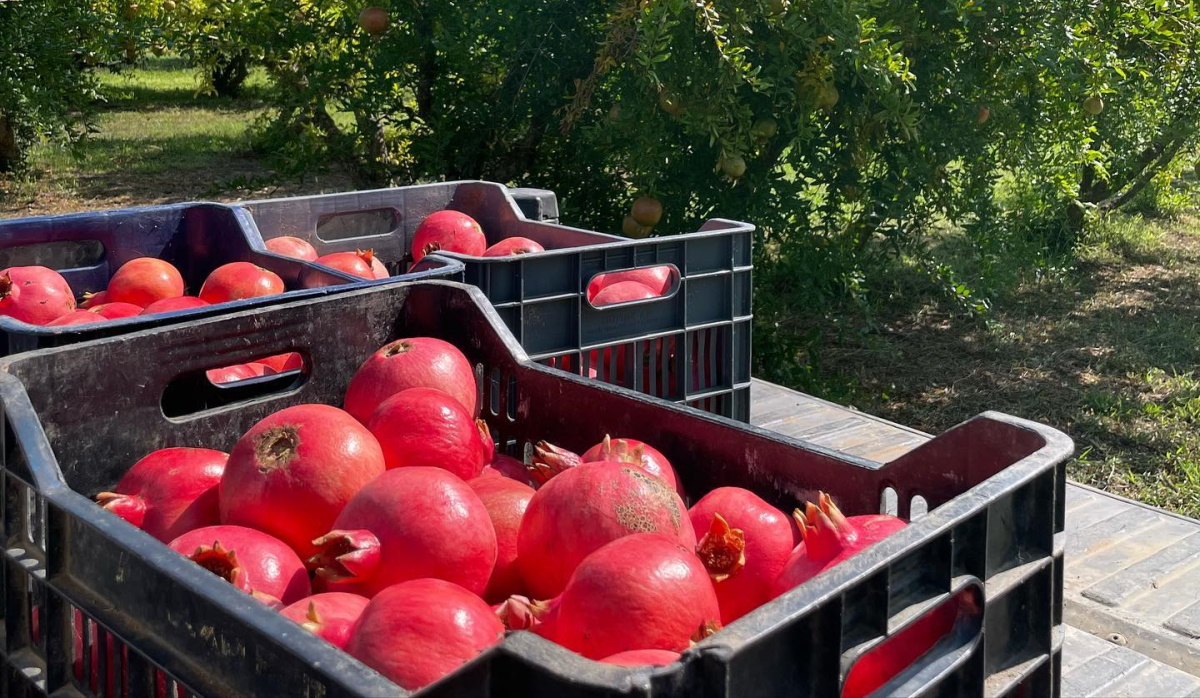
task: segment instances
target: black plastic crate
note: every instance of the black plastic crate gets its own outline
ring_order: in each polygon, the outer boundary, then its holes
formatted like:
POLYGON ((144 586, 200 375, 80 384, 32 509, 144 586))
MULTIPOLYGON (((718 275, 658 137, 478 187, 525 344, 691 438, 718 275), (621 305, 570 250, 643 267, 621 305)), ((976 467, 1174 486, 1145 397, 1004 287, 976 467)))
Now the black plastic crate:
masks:
MULTIPOLYGON (((215 203, 188 203, 83 213, 0 220, 0 267, 39 265, 59 270, 77 296, 103 290, 118 267, 135 258, 150 256, 169 261, 179 269, 188 290, 195 294, 211 270, 224 264, 239 261, 252 262, 279 275, 289 290, 282 294, 148 316, 138 316, 85 325, 44 327, 0 316, 0 355, 78 342, 211 315, 231 310, 326 294, 338 287, 361 283, 361 279, 322 266, 314 270, 317 279, 328 287, 304 290, 298 285, 301 272, 315 265, 253 249, 246 231, 252 224, 244 209, 215 203)), ((456 260, 434 259, 403 279, 447 278, 460 280, 462 267, 456 260)))
POLYGON ((883 690, 937 696, 1057 695, 1062 631, 1061 605, 1065 464, 1074 446, 1064 434, 1045 426, 995 413, 981 414, 882 466, 742 424, 543 367, 528 360, 479 291, 456 283, 427 282, 351 291, 0 360, 0 392, 4 407, 5 647, 9 678, 36 695, 88 688, 73 677, 72 622, 99 625, 98 637, 120 638, 93 663, 102 668, 97 683, 149 682, 159 669, 200 695, 371 696, 404 694, 397 687, 91 502, 89 496, 111 487, 129 465, 152 449, 193 444, 228 449, 255 421, 283 407, 308 402, 339 403, 349 378, 368 355, 394 337, 427 335, 453 342, 478 366, 484 416, 503 449, 518 455, 540 438, 579 450, 610 434, 647 440, 668 455, 693 498, 721 484, 748 487, 787 511, 824 489, 847 514, 872 513, 892 503, 912 524, 855 558, 751 613, 685 652, 680 663, 657 669, 625 669, 592 662, 523 631, 420 694, 432 696, 836 696, 855 659, 944 603, 955 603, 953 632, 883 690), (229 405, 176 395, 171 387, 206 368, 299 349, 309 361, 304 375, 281 376, 260 385, 262 392, 229 405), (48 624, 34 642, 33 607, 48 624))
POLYGON ((465 263, 465 282, 479 287, 534 361, 743 421, 749 421, 752 300, 752 225, 721 219, 708 220, 698 232, 636 240, 557 225, 558 206, 552 191, 529 189, 511 190, 495 182, 461 181, 369 191, 244 202, 263 240, 286 235, 307 239, 323 254, 371 247, 393 270, 407 267, 414 230, 428 214, 445 209, 459 210, 479 220, 491 244, 510 236, 524 236, 542 244, 547 252, 506 258, 486 258, 439 252, 465 263), (599 308, 588 303, 586 291, 590 279, 601 273, 663 265, 673 266, 674 286, 661 298, 599 308))

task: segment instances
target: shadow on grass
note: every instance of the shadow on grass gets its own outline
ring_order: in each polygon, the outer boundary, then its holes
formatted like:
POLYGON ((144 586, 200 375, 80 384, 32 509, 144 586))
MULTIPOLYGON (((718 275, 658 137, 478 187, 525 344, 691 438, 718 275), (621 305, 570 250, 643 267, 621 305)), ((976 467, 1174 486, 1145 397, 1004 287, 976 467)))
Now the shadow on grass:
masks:
POLYGON ((1168 229, 1158 246, 1124 249, 1111 260, 1082 263, 1061 278, 1013 290, 987 322, 955 316, 929 293, 909 295, 885 312, 878 332, 833 335, 820 350, 822 371, 854 387, 853 400, 865 411, 935 433, 986 410, 998 410, 1049 424, 1070 433, 1084 457, 1070 470, 1074 478, 1191 515, 1200 514, 1200 239, 1183 224, 1159 223, 1168 229))

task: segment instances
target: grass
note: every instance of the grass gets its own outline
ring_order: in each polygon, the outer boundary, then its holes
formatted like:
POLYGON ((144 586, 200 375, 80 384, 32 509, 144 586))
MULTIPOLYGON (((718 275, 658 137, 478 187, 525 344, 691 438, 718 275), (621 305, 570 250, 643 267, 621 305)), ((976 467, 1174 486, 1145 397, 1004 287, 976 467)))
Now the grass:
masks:
POLYGON ((337 176, 298 182, 281 179, 252 149, 249 128, 263 113, 269 82, 261 69, 252 73, 238 99, 199 95, 199 76, 175 57, 151 57, 137 67, 117 73, 98 73, 103 99, 94 134, 72 147, 48 144, 37 147, 31 155, 32 173, 24 180, 0 182, 0 216, 27 215, 203 199, 227 200, 254 196, 312 192, 347 188, 337 176))
MULTIPOLYGON (((1047 255, 1039 237, 1001 240, 981 255, 976 242, 951 229, 935 240, 934 256, 955 261, 956 274, 993 301, 992 311, 982 316, 963 313, 964 303, 947 298, 945 280, 935 281, 911 259, 899 261, 871 307, 851 303, 845 312, 812 311, 789 318, 780 331, 816 337, 808 360, 815 368, 800 388, 933 433, 990 408, 1049 423, 1074 436, 1080 454, 1070 471, 1075 479, 1190 515, 1200 515, 1200 219, 1179 188, 1173 218, 1117 215, 1094 227, 1070 254, 1047 255)), ((151 59, 135 70, 101 76, 104 104, 93 136, 73 147, 41 146, 32 155, 33 174, 21 181, 0 181, 0 217, 72 211, 205 198, 221 200, 348 189, 348 182, 335 176, 294 181, 281 179, 251 147, 249 128, 262 113, 269 85, 262 73, 254 73, 240 99, 226 99, 197 95, 198 77, 178 60, 170 57, 151 59)), ((759 336, 755 351, 767 348, 769 338, 759 336)))

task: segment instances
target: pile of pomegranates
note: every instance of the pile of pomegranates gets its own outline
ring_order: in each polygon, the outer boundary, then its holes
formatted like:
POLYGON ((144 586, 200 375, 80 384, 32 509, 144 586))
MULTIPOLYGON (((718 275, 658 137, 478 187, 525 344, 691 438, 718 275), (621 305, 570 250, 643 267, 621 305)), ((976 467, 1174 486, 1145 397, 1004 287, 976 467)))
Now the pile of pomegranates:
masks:
POLYGON ((662 452, 639 440, 609 436, 579 453, 544 441, 536 444, 528 464, 500 453, 480 414, 479 393, 472 364, 457 348, 437 338, 415 337, 394 340, 373 353, 350 380, 341 408, 320 404, 295 405, 268 415, 239 437, 229 454, 202 447, 161 449, 146 455, 108 492, 97 494, 96 503, 411 691, 444 677, 512 632, 529 631, 593 660, 624 666, 659 666, 674 663, 689 646, 905 525, 889 515, 844 516, 826 494, 792 518, 748 490, 726 486, 707 493, 691 506, 675 467, 662 452))
POLYGON ((42 266, 11 267, 0 271, 0 315, 36 325, 55 326, 98 323, 138 315, 151 315, 243 299, 283 293, 285 289, 282 279, 272 272, 247 262, 233 262, 214 269, 205 280, 196 296, 185 295, 185 283, 178 269, 167 261, 143 256, 124 263, 110 279, 106 289, 95 293, 85 293, 78 304, 70 286, 58 272, 42 266))

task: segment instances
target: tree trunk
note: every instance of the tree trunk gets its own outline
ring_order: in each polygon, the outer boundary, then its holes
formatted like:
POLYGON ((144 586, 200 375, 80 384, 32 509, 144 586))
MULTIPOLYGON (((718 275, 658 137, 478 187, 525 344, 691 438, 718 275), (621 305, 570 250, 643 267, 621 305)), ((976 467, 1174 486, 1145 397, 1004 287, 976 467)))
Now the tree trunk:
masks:
POLYGON ((15 129, 7 117, 0 116, 0 172, 11 172, 17 170, 23 160, 22 154, 15 129))

